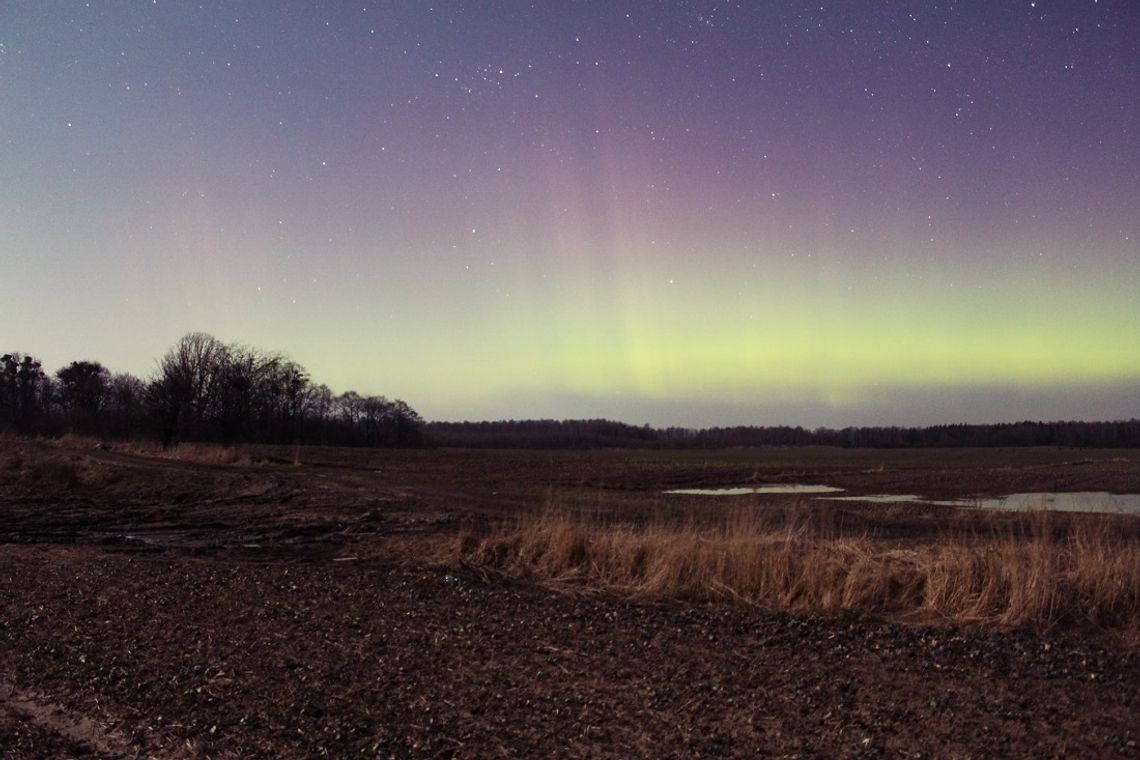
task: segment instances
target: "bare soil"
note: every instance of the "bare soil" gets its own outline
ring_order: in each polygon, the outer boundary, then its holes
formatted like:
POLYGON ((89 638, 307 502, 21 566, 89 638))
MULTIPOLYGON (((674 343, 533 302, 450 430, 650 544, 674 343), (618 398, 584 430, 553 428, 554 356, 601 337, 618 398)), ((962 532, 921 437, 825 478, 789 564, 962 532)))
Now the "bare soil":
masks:
MULTIPOLYGON (((679 508, 663 488, 748 482, 818 482, 869 494, 886 490, 950 497, 1032 490, 1140 491, 1140 453, 1033 449, 895 452, 809 450, 588 453, 249 449, 238 464, 215 465, 8 440, 0 442, 0 757, 196 758, 281 757, 835 757, 1140 756, 1140 651, 1120 636, 1085 630, 1005 631, 897 623, 852 616, 794 616, 753 608, 627 596, 513 580, 448 559, 457 535, 546 507, 613 511, 621 520, 679 508)), ((837 526, 902 541, 934 540, 950 523, 992 525, 993 518, 930 508, 873 509, 845 503, 837 526)))

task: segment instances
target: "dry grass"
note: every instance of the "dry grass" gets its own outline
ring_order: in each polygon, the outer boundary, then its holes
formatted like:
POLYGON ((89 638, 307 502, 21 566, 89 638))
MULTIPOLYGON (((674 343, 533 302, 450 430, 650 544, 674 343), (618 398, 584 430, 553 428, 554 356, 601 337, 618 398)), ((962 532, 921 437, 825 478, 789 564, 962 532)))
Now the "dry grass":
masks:
POLYGON ((88 449, 105 448, 141 456, 204 464, 251 464, 256 460, 247 446, 222 444, 205 442, 183 442, 164 449, 158 442, 137 440, 105 442, 93 436, 84 436, 67 433, 57 439, 48 440, 61 448, 76 449, 88 449))
POLYGON ((1117 518, 1080 520, 1059 528, 1047 513, 1029 514, 950 535, 935 541, 902 548, 863 536, 843 536, 811 517, 815 512, 791 510, 778 524, 754 510, 731 512, 717 524, 673 522, 638 525, 607 524, 595 518, 552 510, 491 536, 462 535, 455 550, 464 561, 558 582, 580 582, 632 592, 697 600, 730 600, 791 611, 852 611, 895 617, 1042 629, 1074 625, 1119 630, 1140 629, 1140 546, 1117 518))
POLYGON ((253 462, 253 458, 246 447, 238 445, 227 445, 212 443, 179 443, 169 448, 164 450, 159 446, 147 455, 201 464, 249 464, 253 462))

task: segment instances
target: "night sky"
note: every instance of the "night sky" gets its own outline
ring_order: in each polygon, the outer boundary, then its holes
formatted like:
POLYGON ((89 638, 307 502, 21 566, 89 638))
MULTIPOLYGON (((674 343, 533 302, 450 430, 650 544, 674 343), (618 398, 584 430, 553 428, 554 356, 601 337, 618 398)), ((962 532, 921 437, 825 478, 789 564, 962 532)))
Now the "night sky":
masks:
POLYGON ((639 424, 924 424, 1032 419, 1116 419, 1140 415, 1140 4, 1133 0, 925 2, 279 2, 78 2, 15 0, 0 5, 0 348, 34 353, 50 371, 79 358, 147 377, 161 354, 190 330, 290 355, 331 388, 402 397, 428 419, 609 417, 639 424))

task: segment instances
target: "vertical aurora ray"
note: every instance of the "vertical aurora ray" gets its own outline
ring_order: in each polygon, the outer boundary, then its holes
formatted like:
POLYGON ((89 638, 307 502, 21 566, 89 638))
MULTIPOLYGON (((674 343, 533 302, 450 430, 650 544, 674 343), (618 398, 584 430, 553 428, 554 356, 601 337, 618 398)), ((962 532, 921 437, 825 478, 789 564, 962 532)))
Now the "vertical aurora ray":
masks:
POLYGON ((397 7, 365 3, 292 11, 269 4, 124 3, 106 7, 8 4, 0 17, 0 279, 31 308, 6 308, 2 348, 37 352, 50 368, 84 357, 145 376, 173 340, 192 329, 290 354, 332 387, 403 397, 430 418, 607 416, 657 424, 908 424, 1038 417, 1134 417, 1140 380, 1140 227, 1140 165, 1136 4, 1065 2, 998 8, 988 3, 823 6, 788 1, 736 8, 702 2, 619 8, 608 3, 549 4, 512 11, 463 2, 397 7))

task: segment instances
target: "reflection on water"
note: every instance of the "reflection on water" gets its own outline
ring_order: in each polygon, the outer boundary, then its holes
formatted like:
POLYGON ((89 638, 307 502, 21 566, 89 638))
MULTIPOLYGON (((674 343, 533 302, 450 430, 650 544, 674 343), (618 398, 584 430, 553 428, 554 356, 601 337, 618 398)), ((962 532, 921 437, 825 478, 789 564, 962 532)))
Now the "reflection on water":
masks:
POLYGON ((899 503, 926 502, 922 497, 915 495, 884 494, 875 494, 871 495, 860 495, 836 497, 823 497, 823 500, 832 501, 852 501, 876 503, 899 503))
MULTIPOLYGON (((878 503, 922 503, 956 507, 1014 511, 1048 510, 1099 513, 1140 514, 1140 494, 1113 494, 1105 492, 1070 492, 1066 493, 1035 492, 1011 494, 1003 497, 984 497, 942 500, 934 500, 911 494, 886 494, 827 496, 817 497, 821 500, 878 503)), ((845 489, 823 485, 781 484, 740 487, 675 489, 664 493, 705 496, 730 496, 760 494, 788 494, 817 495, 841 492, 845 489)))
POLYGON ((673 494, 719 496, 727 496, 757 494, 816 494, 840 492, 845 489, 821 485, 783 484, 779 485, 748 486, 744 487, 678 489, 668 490, 664 493, 673 494))
POLYGON ((1105 492, 1076 492, 1060 493, 1039 492, 1035 493, 1017 493, 997 498, 978 498, 931 501, 927 503, 951 506, 974 508, 1018 511, 1041 510, 1140 514, 1140 494, 1113 494, 1105 492))

